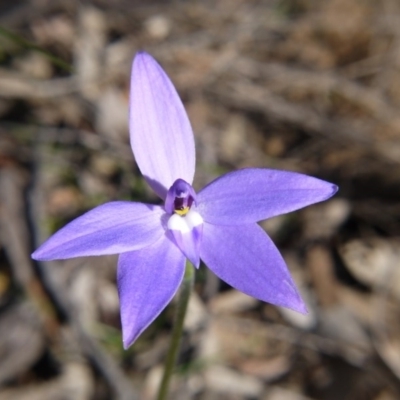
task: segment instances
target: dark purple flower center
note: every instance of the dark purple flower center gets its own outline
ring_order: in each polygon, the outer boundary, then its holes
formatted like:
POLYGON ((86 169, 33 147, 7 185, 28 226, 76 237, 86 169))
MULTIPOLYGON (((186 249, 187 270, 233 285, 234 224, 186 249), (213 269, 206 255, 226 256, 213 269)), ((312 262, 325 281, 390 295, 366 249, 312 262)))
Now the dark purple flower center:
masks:
POLYGON ((166 211, 170 214, 175 213, 182 216, 187 214, 190 209, 195 202, 196 204, 196 194, 192 186, 185 181, 181 179, 177 179, 170 188, 167 193, 165 203, 165 207, 166 211))

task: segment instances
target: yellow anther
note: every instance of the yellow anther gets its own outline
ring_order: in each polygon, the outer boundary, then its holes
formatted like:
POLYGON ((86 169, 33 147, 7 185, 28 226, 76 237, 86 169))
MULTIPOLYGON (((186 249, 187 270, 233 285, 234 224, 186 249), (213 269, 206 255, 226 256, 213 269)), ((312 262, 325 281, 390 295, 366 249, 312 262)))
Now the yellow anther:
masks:
POLYGON ((191 207, 184 207, 181 209, 175 209, 174 212, 179 215, 182 216, 186 215, 189 212, 190 208, 191 207))

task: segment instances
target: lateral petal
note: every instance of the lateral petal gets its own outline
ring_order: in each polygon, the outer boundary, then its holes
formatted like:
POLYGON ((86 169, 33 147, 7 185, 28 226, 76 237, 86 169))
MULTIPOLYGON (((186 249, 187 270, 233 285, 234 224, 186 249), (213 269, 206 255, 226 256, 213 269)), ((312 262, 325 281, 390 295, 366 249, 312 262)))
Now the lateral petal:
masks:
POLYGON ((255 222, 286 213, 291 212, 312 204, 326 200, 335 194, 337 190, 337 186, 328 182, 302 174, 293 172, 268 169, 249 168, 232 172, 224 175, 212 182, 197 194, 198 211, 207 222, 220 225, 236 225, 255 222))
POLYGON ((130 102, 130 132, 131 146, 137 163, 142 173, 150 185, 161 198, 165 199, 167 191, 178 177, 192 184, 195 168, 195 145, 191 126, 183 105, 172 83, 166 74, 156 61, 148 53, 140 52, 135 56, 132 68, 130 102))
POLYGON ((120 255, 118 264, 117 281, 120 300, 121 317, 124 349, 128 348, 136 339, 155 319, 173 298, 183 278, 185 266, 185 258, 182 252, 165 236, 152 245, 137 251, 125 253, 120 255))
POLYGON ((161 220, 165 212, 162 207, 140 203, 117 201, 103 204, 85 213, 68 224, 58 231, 46 241, 32 254, 32 258, 39 260, 46 260, 63 259, 84 256, 115 254, 136 250, 151 245, 163 236, 164 232, 161 220))
POLYGON ((200 250, 200 256, 207 266, 219 277, 233 287, 251 296, 263 301, 292 309, 301 313, 307 313, 306 307, 297 290, 286 265, 282 257, 270 238, 257 224, 251 224, 236 226, 220 226, 209 224, 205 222, 203 226, 203 238, 200 250))

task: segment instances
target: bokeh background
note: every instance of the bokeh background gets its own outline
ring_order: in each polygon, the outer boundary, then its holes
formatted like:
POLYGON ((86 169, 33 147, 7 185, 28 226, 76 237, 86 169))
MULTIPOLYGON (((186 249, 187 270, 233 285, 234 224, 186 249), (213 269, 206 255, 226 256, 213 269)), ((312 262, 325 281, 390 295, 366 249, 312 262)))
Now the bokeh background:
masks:
POLYGON ((158 201, 141 177, 130 150, 127 126, 130 63, 136 51, 144 48, 161 63, 177 87, 193 125, 197 148, 197 173, 195 183, 197 190, 222 173, 248 166, 277 168, 309 174, 339 184, 340 192, 330 201, 261 223, 282 252, 311 312, 306 317, 257 301, 229 288, 202 266, 197 274, 171 399, 232 400, 394 400, 400 398, 400 51, 400 4, 398 0, 212 0, 197 1, 61 0, 2 0, 0 8, 0 400, 59 400, 152 399, 166 354, 174 307, 169 307, 127 352, 122 350, 118 299, 115 282, 116 257, 83 258, 59 262, 35 263, 29 258, 32 250, 58 228, 95 205, 114 199, 158 201))

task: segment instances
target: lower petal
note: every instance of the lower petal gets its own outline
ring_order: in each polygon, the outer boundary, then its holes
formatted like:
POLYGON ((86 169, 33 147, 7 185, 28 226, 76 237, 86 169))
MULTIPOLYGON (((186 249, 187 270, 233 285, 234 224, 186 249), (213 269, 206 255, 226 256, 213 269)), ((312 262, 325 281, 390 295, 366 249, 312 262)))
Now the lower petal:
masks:
POLYGON ((161 240, 150 246, 140 250, 121 254, 118 263, 117 281, 119 294, 124 348, 128 348, 137 338, 156 318, 173 298, 183 278, 185 263, 185 259, 182 253, 165 235, 161 240))
POLYGON ((198 269, 200 264, 199 245, 201 240, 202 234, 202 230, 203 226, 199 224, 199 226, 192 228, 192 230, 188 232, 184 233, 178 230, 169 230, 176 244, 183 253, 193 265, 198 269))
POLYGON ((307 313, 307 309, 296 288, 289 271, 281 255, 267 234, 257 224, 249 224, 237 226, 220 226, 209 224, 205 222, 203 226, 203 237, 200 250, 200 256, 208 267, 219 277, 233 287, 247 294, 260 300, 280 306, 286 307, 302 313, 307 313))
POLYGON ((199 251, 202 234, 203 219, 198 212, 191 210, 182 216, 175 213, 168 218, 167 228, 168 226, 168 232, 171 236, 171 238, 183 253, 196 268, 199 268, 200 262, 200 256, 199 251))

